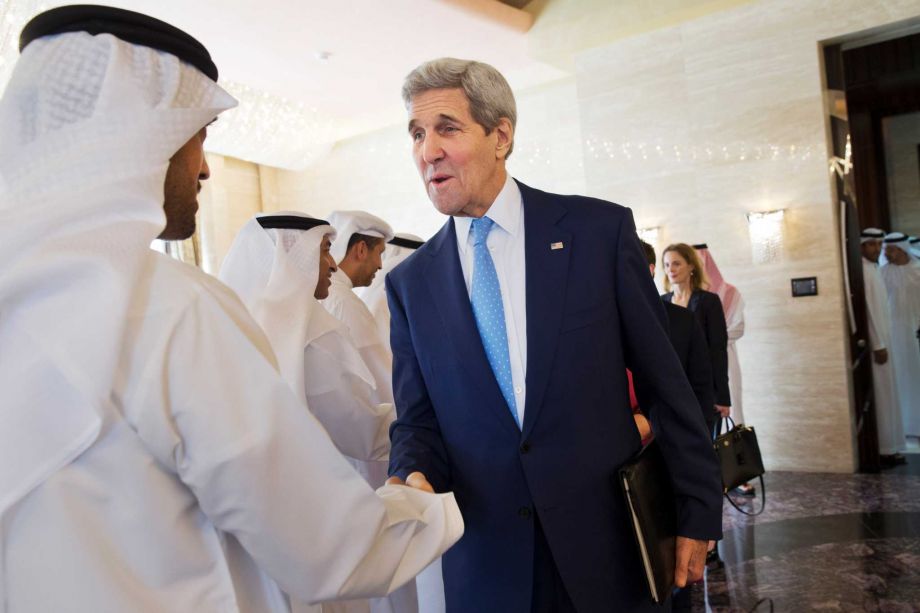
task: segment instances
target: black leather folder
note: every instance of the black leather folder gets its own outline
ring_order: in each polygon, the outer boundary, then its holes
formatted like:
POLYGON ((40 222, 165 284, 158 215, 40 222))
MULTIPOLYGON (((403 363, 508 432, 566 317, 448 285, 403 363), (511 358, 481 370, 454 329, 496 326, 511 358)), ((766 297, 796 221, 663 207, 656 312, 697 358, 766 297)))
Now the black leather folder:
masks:
POLYGON ((620 484, 625 496, 645 576, 649 587, 652 600, 657 603, 664 603, 671 593, 674 582, 676 555, 677 508, 670 476, 663 456, 657 443, 653 440, 635 457, 622 466, 619 472, 620 484))

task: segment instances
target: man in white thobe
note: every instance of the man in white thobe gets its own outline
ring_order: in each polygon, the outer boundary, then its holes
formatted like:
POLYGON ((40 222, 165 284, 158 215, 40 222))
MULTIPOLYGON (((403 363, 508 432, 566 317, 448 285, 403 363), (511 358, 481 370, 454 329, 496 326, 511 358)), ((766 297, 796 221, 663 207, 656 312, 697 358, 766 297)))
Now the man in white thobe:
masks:
POLYGON ((883 466, 888 467, 905 463, 905 457, 899 453, 905 446, 905 442, 900 404, 889 354, 891 325, 888 306, 888 295, 878 268, 878 262, 885 233, 878 228, 866 228, 861 234, 861 249, 870 345, 872 353, 873 384, 880 457, 883 466))
MULTIPOLYGON (((354 461, 387 461, 389 449, 389 427, 395 417, 392 403, 376 405, 374 379, 351 340, 344 324, 330 315, 318 301, 328 296, 332 275, 337 269, 329 250, 336 231, 327 222, 294 212, 282 212, 254 217, 240 230, 223 263, 219 277, 238 294, 267 335, 277 356, 282 374, 323 425, 340 451, 354 461)), ((411 581, 387 597, 343 603, 325 603, 322 609, 328 613, 337 611, 387 613, 410 613, 418 610, 415 582, 411 581)))
POLYGON ((385 289, 385 279, 388 273, 395 268, 425 243, 419 236, 407 233, 396 233, 393 239, 389 240, 382 257, 382 268, 368 287, 355 289, 356 293, 367 306, 375 320, 381 341, 385 346, 389 347, 390 316, 385 289))
POLYGON ((891 334, 890 357, 893 363, 898 392, 900 399, 904 431, 907 436, 920 438, 920 348, 917 335, 920 328, 920 260, 910 252, 908 237, 899 231, 887 235, 884 240, 884 251, 880 259, 880 272, 887 289, 889 310, 891 319, 891 334))
MULTIPOLYGON (((382 339, 374 317, 354 289, 369 286, 382 268, 382 257, 388 242, 394 237, 392 229, 383 219, 362 211, 335 211, 329 217, 329 222, 338 232, 329 252, 338 269, 332 275, 328 296, 321 302, 328 312, 347 327, 350 336, 374 378, 377 402, 393 403, 392 378, 392 358, 388 340, 382 339)), ((374 602, 374 613, 387 613, 391 611, 411 611, 417 608, 414 582, 386 601, 374 602)), ((355 460, 351 463, 373 488, 381 487, 387 480, 388 458, 376 461, 355 460)), ((339 610, 357 613, 362 610, 358 604, 349 603, 349 607, 339 610)))
POLYGON ((452 496, 422 498, 406 488, 372 491, 342 457, 319 424, 279 374, 270 345, 237 297, 217 280, 149 249, 152 238, 182 239, 194 232, 199 181, 209 177, 202 146, 208 123, 236 102, 216 84, 217 72, 205 48, 187 34, 149 17, 118 9, 85 6, 56 8, 34 19, 22 33, 22 53, 0 102, 0 345, 0 601, 7 612, 288 611, 286 593, 307 602, 382 594, 403 584, 459 538, 463 525, 452 496))
MULTIPOLYGON (((328 297, 321 302, 328 312, 347 326, 351 337, 375 379, 379 402, 392 402, 392 357, 388 342, 382 343, 374 317, 354 289, 369 286, 382 266, 382 256, 386 248, 386 243, 395 236, 390 226, 380 218, 362 211, 335 211, 328 217, 329 222, 337 232, 337 237, 331 248, 331 254, 339 269, 333 274, 328 297)), ((384 466, 383 478, 386 478, 384 466)))
POLYGON ((256 216, 245 224, 233 242, 220 269, 219 278, 237 293, 266 334, 277 357, 282 375, 290 383, 296 394, 304 400, 343 454, 358 461, 386 460, 389 449, 388 427, 396 416, 392 404, 373 402, 376 392, 374 379, 351 340, 344 324, 330 315, 318 301, 328 296, 331 278, 336 268, 329 251, 336 232, 327 222, 294 212, 280 212, 256 216))

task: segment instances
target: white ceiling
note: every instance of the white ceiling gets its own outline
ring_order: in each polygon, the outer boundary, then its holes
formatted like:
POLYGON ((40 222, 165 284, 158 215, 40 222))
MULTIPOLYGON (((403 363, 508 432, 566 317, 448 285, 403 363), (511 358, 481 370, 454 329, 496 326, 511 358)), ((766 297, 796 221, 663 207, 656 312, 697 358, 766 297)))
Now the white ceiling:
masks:
MULTIPOLYGON (((403 77, 420 62, 442 56, 452 56, 489 62, 503 72, 516 91, 565 77, 557 68, 533 61, 527 53, 527 35, 457 7, 453 0, 102 0, 101 2, 150 14, 188 31, 208 47, 220 71, 222 78, 314 107, 318 118, 331 123, 329 132, 335 140, 404 120, 405 114, 399 94, 403 77), (326 62, 319 61, 315 55, 322 50, 331 54, 326 62)), ((58 0, 50 5, 74 3, 58 0)))

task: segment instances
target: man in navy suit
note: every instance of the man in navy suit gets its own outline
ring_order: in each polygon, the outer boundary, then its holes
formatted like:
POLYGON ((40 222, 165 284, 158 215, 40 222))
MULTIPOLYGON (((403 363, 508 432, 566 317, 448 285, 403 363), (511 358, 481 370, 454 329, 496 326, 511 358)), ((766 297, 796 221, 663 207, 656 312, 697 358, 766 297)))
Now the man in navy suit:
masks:
POLYGON ((629 405, 626 368, 634 373, 640 402, 647 412, 671 472, 679 518, 676 583, 680 587, 702 575, 708 540, 721 538, 720 471, 697 403, 668 338, 664 311, 648 273, 629 209, 602 200, 545 193, 517 182, 506 173, 505 162, 513 147, 516 110, 510 86, 492 66, 444 58, 421 65, 408 76, 403 87, 414 157, 429 196, 438 211, 451 217, 440 231, 387 277, 394 368, 393 379, 398 418, 391 428, 391 481, 437 491, 454 490, 466 523, 466 535, 442 559, 447 610, 456 613, 601 612, 659 611, 648 595, 624 500, 616 482, 617 469, 641 448, 629 405))

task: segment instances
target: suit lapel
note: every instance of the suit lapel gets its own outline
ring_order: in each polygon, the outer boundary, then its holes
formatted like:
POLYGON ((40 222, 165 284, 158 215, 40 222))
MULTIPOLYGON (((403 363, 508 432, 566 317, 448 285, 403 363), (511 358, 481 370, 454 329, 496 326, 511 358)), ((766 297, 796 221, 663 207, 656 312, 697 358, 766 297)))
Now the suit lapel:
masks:
POLYGON ((527 338, 527 369, 526 382, 527 388, 523 432, 525 438, 529 435, 539 415, 555 355, 564 307, 570 255, 573 245, 572 234, 556 226, 567 210, 553 201, 545 194, 519 183, 524 204, 526 288, 527 338))
POLYGON ((518 428, 508 408, 488 361, 474 317, 459 258, 455 227, 452 218, 433 239, 435 248, 431 254, 433 259, 425 272, 433 300, 443 323, 442 328, 444 336, 454 351, 458 363, 467 373, 478 393, 503 425, 517 432, 518 428))

